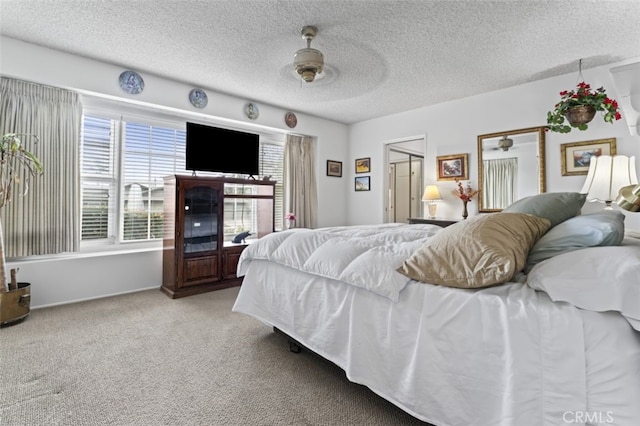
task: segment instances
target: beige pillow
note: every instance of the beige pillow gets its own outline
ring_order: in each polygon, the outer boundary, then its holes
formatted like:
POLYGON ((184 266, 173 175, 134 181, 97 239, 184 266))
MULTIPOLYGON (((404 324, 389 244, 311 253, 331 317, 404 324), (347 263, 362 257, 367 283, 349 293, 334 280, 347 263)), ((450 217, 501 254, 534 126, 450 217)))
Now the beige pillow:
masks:
POLYGON ((550 227, 550 220, 522 213, 501 213, 476 216, 445 228, 432 237, 396 270, 414 280, 428 283, 463 288, 480 288, 509 282, 525 266, 528 253, 538 239, 542 237, 550 227))

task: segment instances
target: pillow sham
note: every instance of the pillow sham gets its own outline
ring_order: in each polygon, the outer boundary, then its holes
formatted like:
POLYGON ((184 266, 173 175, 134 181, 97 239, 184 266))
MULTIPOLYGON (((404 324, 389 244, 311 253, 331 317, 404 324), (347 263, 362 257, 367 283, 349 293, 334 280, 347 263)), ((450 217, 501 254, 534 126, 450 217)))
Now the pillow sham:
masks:
POLYGON ((527 276, 526 284, 534 289, 544 291, 553 301, 566 302, 579 308, 598 312, 617 311, 627 318, 632 326, 640 325, 640 280, 640 246, 619 246, 615 247, 593 247, 561 254, 535 266, 527 276))
POLYGON ((503 212, 520 213, 525 213, 548 219, 551 223, 551 228, 570 218, 574 217, 579 213, 585 202, 587 194, 582 194, 575 192, 559 192, 557 193, 544 193, 523 198, 515 202, 503 210, 503 212))
POLYGON ((625 215, 618 211, 602 211, 600 212, 590 213, 573 217, 555 226, 539 239, 528 254, 526 266, 524 272, 528 273, 537 263, 563 253, 588 247, 601 246, 617 246, 621 244, 625 235, 624 221, 625 215))
POLYGON ((475 216, 445 228, 429 238, 427 242, 404 261, 397 271, 408 277, 421 282, 461 288, 478 288, 501 284, 509 281, 524 268, 528 252, 535 243, 550 227, 549 220, 522 213, 495 213, 497 214, 475 216))

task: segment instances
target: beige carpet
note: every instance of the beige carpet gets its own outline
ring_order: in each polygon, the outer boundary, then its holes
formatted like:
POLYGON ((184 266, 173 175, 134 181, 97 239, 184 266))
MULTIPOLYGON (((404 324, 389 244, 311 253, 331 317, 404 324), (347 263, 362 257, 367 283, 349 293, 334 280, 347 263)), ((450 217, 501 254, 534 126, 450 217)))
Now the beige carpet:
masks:
POLYGON ((297 354, 290 352, 286 338, 253 318, 230 311, 239 288, 232 288, 172 301, 157 289, 70 305, 33 310, 25 322, 0 329, 0 426, 173 425, 428 425, 410 416, 364 387, 349 382, 339 368, 307 351, 297 354))

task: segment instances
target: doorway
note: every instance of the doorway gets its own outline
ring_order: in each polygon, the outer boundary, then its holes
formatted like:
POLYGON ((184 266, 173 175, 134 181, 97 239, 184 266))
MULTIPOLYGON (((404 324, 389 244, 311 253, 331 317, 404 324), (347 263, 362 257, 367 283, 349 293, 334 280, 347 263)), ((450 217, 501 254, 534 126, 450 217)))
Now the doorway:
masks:
POLYGON ((423 217, 423 204, 421 200, 423 184, 424 156, 424 148, 425 138, 412 138, 386 144, 386 158, 387 176, 385 188, 385 223, 397 222, 406 223, 410 217, 423 217))

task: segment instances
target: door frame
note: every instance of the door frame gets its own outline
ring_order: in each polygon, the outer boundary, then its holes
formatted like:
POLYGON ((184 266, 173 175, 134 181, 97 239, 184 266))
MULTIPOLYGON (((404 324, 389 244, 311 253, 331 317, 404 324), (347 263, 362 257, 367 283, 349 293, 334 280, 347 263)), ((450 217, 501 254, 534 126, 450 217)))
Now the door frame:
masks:
MULTIPOLYGON (((411 136, 383 141, 383 155, 384 167, 382 192, 383 210, 383 223, 389 223, 389 209, 391 193, 390 180, 389 176, 390 170, 390 151, 393 150, 404 152, 411 155, 423 157, 422 184, 424 181, 426 166, 426 153, 427 149, 426 142, 426 133, 421 135, 411 136)), ((422 205, 421 211, 424 207, 422 205)))

